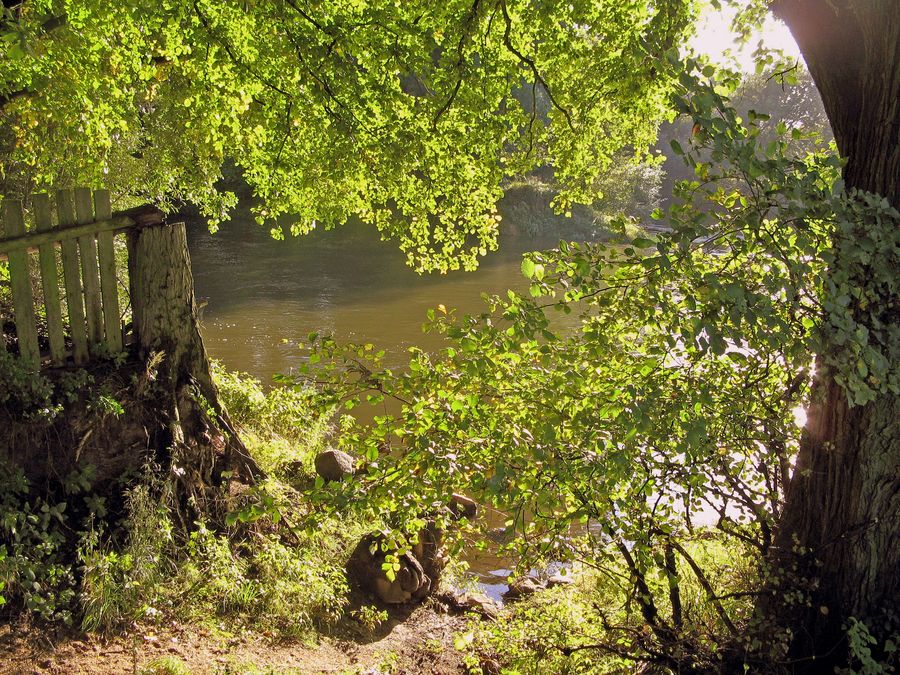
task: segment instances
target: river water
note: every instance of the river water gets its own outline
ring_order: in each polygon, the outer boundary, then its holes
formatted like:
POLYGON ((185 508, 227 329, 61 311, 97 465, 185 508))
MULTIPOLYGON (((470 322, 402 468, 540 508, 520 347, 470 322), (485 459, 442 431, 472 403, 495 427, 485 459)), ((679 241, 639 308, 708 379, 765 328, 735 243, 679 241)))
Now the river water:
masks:
MULTIPOLYGON (((375 230, 357 223, 277 242, 246 213, 225 224, 212 236, 202 222, 188 222, 188 239, 197 298, 206 303, 201 312, 202 333, 208 353, 231 370, 246 372, 268 383, 275 373, 288 374, 302 362, 304 352, 297 346, 310 332, 331 333, 340 341, 372 344, 386 351, 386 366, 403 367, 407 350, 413 344, 429 351, 443 346, 443 336, 422 332, 427 310, 441 304, 462 313, 477 313, 486 309, 480 294, 503 294, 509 288, 524 290, 529 286, 519 270, 523 252, 555 246, 561 237, 566 237, 565 220, 541 236, 522 234, 527 228, 510 226, 502 237, 499 250, 483 259, 477 271, 421 276, 409 268, 395 243, 381 241, 375 230)), ((510 562, 485 551, 466 556, 481 588, 496 600, 503 591, 510 562)), ((501 525, 505 517, 499 514, 486 514, 489 526, 501 525)), ((579 240, 584 238, 584 229, 576 229, 579 240)))
POLYGON ((339 341, 370 342, 387 352, 386 366, 403 366, 407 348, 415 345, 427 350, 442 347, 443 337, 421 331, 428 309, 442 304, 463 314, 484 311, 481 293, 505 293, 507 288, 528 289, 519 267, 524 252, 558 244, 558 236, 503 236, 500 249, 483 259, 477 271, 422 276, 409 269, 395 243, 381 241, 374 230, 358 223, 277 242, 248 218, 227 222, 212 236, 200 222, 187 225, 196 296, 206 303, 201 316, 203 338, 209 354, 230 369, 247 372, 267 383, 275 373, 290 373, 304 357, 297 344, 313 331, 333 334, 339 341))

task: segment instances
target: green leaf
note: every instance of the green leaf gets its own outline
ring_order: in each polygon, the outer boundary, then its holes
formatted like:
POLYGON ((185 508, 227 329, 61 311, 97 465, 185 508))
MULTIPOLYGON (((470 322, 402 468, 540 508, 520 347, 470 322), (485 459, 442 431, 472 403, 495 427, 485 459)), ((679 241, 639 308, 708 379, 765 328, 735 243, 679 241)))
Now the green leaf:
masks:
POLYGON ((521 268, 522 274, 527 278, 531 278, 534 276, 536 267, 534 261, 527 257, 522 259, 521 268))

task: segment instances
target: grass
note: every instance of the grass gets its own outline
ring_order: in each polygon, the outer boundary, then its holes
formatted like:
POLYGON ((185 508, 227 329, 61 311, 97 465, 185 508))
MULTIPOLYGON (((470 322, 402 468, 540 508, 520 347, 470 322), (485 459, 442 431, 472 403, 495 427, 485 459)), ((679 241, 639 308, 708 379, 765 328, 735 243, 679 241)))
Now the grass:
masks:
MULTIPOLYGON (((654 648, 654 639, 631 594, 628 574, 623 565, 612 562, 599 569, 585 569, 574 577, 574 583, 542 591, 514 604, 493 623, 478 622, 470 624, 468 632, 457 637, 457 645, 468 652, 467 663, 473 666, 486 659, 503 664, 505 673, 536 674, 549 673, 610 673, 633 672, 640 664, 640 658, 654 648)), ((732 596, 722 602, 725 611, 742 626, 749 621, 752 610, 752 597, 742 593, 753 580, 755 558, 732 544, 711 536, 700 536, 685 547, 704 570, 716 570, 707 580, 720 596, 732 596)), ((701 672, 714 672, 720 640, 727 639, 728 632, 702 586, 685 566, 678 578, 682 604, 685 662, 692 660, 701 672)), ((668 581, 660 572, 648 574, 647 581, 661 615, 668 621, 672 610, 666 599, 668 581)))
POLYGON ((348 599, 343 564, 358 539, 371 528, 371 523, 354 523, 338 516, 324 521, 313 531, 287 529, 284 522, 297 522, 309 508, 300 492, 292 488, 286 477, 311 470, 314 455, 323 448, 329 431, 326 420, 312 409, 308 391, 279 387, 265 392, 257 380, 215 368, 221 397, 248 447, 269 478, 243 496, 249 502, 269 505, 251 522, 238 521, 223 531, 214 531, 203 523, 196 523, 186 540, 176 532, 166 505, 172 499, 167 484, 149 471, 128 494, 125 544, 114 549, 95 536, 86 537, 79 555, 83 573, 80 595, 84 629, 109 632, 129 622, 177 618, 184 621, 253 627, 279 637, 298 637, 334 624, 342 615, 348 599))
POLYGON ((277 386, 265 391, 259 381, 246 374, 227 371, 218 363, 213 361, 213 373, 221 399, 233 420, 240 428, 242 438, 261 468, 269 475, 283 476, 290 470, 300 466, 311 472, 314 455, 324 448, 330 431, 328 411, 315 411, 312 402, 312 391, 304 387, 277 386))

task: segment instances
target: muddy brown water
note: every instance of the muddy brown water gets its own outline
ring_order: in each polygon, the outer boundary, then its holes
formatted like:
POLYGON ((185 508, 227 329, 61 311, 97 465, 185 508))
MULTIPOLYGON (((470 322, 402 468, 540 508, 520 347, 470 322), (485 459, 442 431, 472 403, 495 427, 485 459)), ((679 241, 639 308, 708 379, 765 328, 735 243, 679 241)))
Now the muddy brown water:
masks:
MULTIPOLYGON (((395 243, 381 241, 376 231, 356 223, 278 242, 246 216, 238 216, 211 235, 202 222, 188 222, 188 236, 196 294, 203 304, 201 319, 204 342, 210 355, 232 370, 246 372, 268 383, 275 374, 291 374, 305 357, 299 345, 310 332, 331 333, 340 341, 371 344, 386 351, 385 365, 402 369, 411 345, 432 351, 445 345, 443 336, 422 332, 427 310, 441 304, 462 314, 482 312, 485 308, 481 293, 502 294, 509 288, 524 291, 529 286, 519 270, 523 252, 555 246, 566 233, 564 229, 540 237, 504 235, 499 250, 483 259, 477 271, 420 276, 407 266, 395 243)), ((504 591, 509 561, 493 554, 474 551, 466 557, 483 590, 495 598, 504 591)), ((503 524, 501 514, 489 518, 503 524)))

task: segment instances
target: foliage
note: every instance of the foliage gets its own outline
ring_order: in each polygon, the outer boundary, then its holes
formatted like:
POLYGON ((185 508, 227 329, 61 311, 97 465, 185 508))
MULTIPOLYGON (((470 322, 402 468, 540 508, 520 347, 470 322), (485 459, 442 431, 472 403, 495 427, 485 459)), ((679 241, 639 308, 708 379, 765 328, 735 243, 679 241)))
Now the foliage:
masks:
POLYGON ((845 627, 850 656, 850 667, 837 671, 843 675, 872 675, 895 672, 894 666, 898 664, 898 643, 900 643, 900 634, 895 633, 890 637, 886 639, 884 645, 879 645, 877 638, 873 636, 866 625, 852 616, 845 627), (878 659, 873 653, 873 649, 880 650, 884 656, 884 660, 878 659))
MULTIPOLYGON (((622 598, 630 595, 629 571, 625 565, 612 563, 600 570, 587 567, 575 574, 576 582, 538 593, 512 605, 493 624, 473 623, 464 638, 471 663, 491 659, 502 663, 505 673, 628 673, 635 669, 634 652, 628 648, 629 642, 643 643, 650 656, 646 660, 661 667, 679 665, 682 669, 700 672, 718 672, 721 668, 721 636, 728 633, 720 615, 706 599, 707 591, 688 570, 677 578, 681 617, 688 636, 684 653, 669 654, 655 651, 651 633, 637 603, 632 598, 622 603, 622 598)), ((705 535, 686 545, 693 559, 715 575, 710 581, 719 596, 732 596, 723 600, 727 616, 752 611, 752 598, 743 592, 753 580, 752 557, 744 557, 740 546, 729 548, 705 535)), ((653 593, 662 598, 668 594, 670 580, 660 568, 647 579, 653 593)), ((664 605, 663 610, 671 612, 671 605, 664 605)))
POLYGON ((53 385, 45 378, 37 377, 12 354, 5 349, 0 349, 0 380, 4 385, 0 391, 0 408, 10 416, 37 417, 51 418, 55 413, 55 407, 52 401, 53 385))
MULTIPOLYGON (((0 471, 0 588, 10 612, 23 611, 45 620, 79 624, 88 631, 109 631, 134 622, 153 622, 176 616, 202 622, 218 619, 226 625, 253 625, 277 635, 295 635, 333 623, 343 615, 347 590, 342 564, 360 536, 371 528, 372 522, 336 517, 319 523, 320 527, 303 532, 292 525, 306 517, 310 504, 289 486, 272 478, 241 497, 252 517, 232 519, 227 529, 217 532, 198 522, 185 540, 173 522, 173 489, 171 481, 150 465, 143 475, 128 487, 121 516, 96 489, 113 492, 95 484, 90 468, 79 470, 42 493, 18 471, 0 471)), ((294 461, 309 463, 327 428, 311 410, 308 393, 282 386, 263 394, 257 381, 217 370, 216 376, 243 429, 255 430, 250 450, 270 453, 253 457, 293 478, 284 468, 294 461), (277 433, 280 445, 264 436, 277 433)), ((97 405, 115 408, 113 400, 99 396, 97 405)))
POLYGON ((312 461, 316 453, 323 450, 330 431, 328 411, 315 409, 313 403, 313 391, 306 386, 275 385, 264 391, 260 382, 246 374, 225 370, 218 362, 212 362, 214 379, 222 402, 234 423, 239 426, 244 441, 265 473, 281 476, 288 470, 302 465, 307 472, 312 472, 312 461))
POLYGON ((334 523, 315 535, 287 534, 262 526, 253 538, 231 540, 228 533, 215 533, 199 522, 185 543, 175 541, 166 501, 167 486, 144 483, 138 485, 129 493, 128 542, 120 551, 92 543, 81 552, 84 576, 81 586, 81 602, 84 613, 82 625, 87 630, 111 630, 135 620, 151 621, 174 616, 203 623, 220 617, 232 624, 251 624, 282 635, 298 635, 317 625, 330 624, 340 617, 345 601, 346 588, 341 560, 350 543, 346 538, 355 532, 334 523))
POLYGON ((130 489, 127 500, 127 518, 125 524, 127 543, 123 550, 103 550, 100 531, 90 529, 79 554, 83 574, 80 591, 80 602, 83 613, 82 627, 87 630, 105 629, 124 621, 136 619, 157 612, 158 590, 175 571, 174 560, 170 558, 173 541, 173 528, 168 518, 165 498, 161 499, 153 492, 150 474, 146 474, 142 482, 130 489))
POLYGON ((83 368, 62 371, 50 374, 34 373, 13 354, 5 350, 0 350, 0 381, 6 385, 0 392, 0 415, 17 422, 25 421, 36 424, 50 423, 62 414, 64 407, 80 402, 89 414, 101 417, 108 415, 120 416, 125 410, 110 390, 109 383, 105 382, 98 386, 93 374, 83 368))
POLYGON ((594 189, 598 199, 590 206, 572 205, 562 214, 554 212, 551 205, 558 195, 551 178, 545 178, 539 173, 504 184, 505 196, 498 206, 505 225, 514 227, 518 233, 530 236, 563 236, 570 239, 610 237, 609 223, 624 215, 634 222, 647 222, 652 211, 660 205, 660 187, 664 173, 657 162, 636 163, 625 157, 618 157, 595 183, 594 189))
MULTIPOLYGON (((729 103, 742 118, 747 118, 752 110, 768 117, 757 119, 759 145, 764 147, 784 135, 777 133, 781 123, 798 132, 791 136, 787 152, 795 157, 802 157, 833 138, 821 100, 809 73, 801 67, 774 66, 762 73, 745 75, 737 82, 729 103)), ((661 196, 668 206, 675 196, 675 184, 696 179, 693 167, 686 163, 671 147, 671 141, 691 137, 694 121, 688 116, 680 116, 671 123, 662 124, 655 149, 666 156, 663 168, 665 175, 661 196)), ((707 154, 702 160, 708 162, 711 158, 707 154)))
MULTIPOLYGON (((683 543, 709 524, 723 540, 741 541, 759 559, 769 550, 800 435, 792 414, 808 392, 813 353, 820 353, 858 403, 881 391, 897 391, 896 325, 883 319, 877 299, 896 297, 896 212, 878 198, 841 188, 838 157, 826 149, 798 158, 790 142, 804 133, 780 123, 776 140, 759 143, 764 114, 750 111, 744 120, 731 107, 711 68, 694 63, 683 73, 677 106, 694 121, 690 137, 671 143, 697 177, 678 187, 678 199, 661 219, 669 229, 653 239, 637 238, 627 247, 560 242, 559 249, 525 256, 521 270, 531 281, 530 294, 488 298, 488 311, 479 316, 459 318, 441 306, 429 315, 431 327, 447 335, 450 346, 437 355, 412 350, 408 373, 381 370, 372 351, 312 335, 315 377, 333 381, 323 394, 329 403, 393 397, 401 403, 400 413, 378 417, 372 430, 357 428, 347 441, 366 449, 367 480, 327 490, 342 505, 362 503, 376 513, 415 513, 445 502, 450 492, 464 490, 506 513, 524 562, 541 558, 589 560, 601 566, 625 565, 634 599, 657 644, 649 646, 626 631, 619 644, 633 659, 696 642, 647 579, 660 569, 689 568, 702 578, 711 572, 694 561, 683 543), (865 290, 840 285, 846 277, 834 272, 823 283, 825 266, 837 260, 832 247, 862 236, 870 240, 848 264, 868 265, 878 282, 865 290)), ((721 623, 736 642, 749 616, 728 616, 721 623)))
POLYGON ((20 607, 44 620, 72 624, 77 590, 76 572, 71 564, 72 534, 74 528, 82 529, 76 514, 104 511, 103 499, 90 494, 91 471, 87 469, 73 473, 64 482, 64 500, 30 494, 28 482, 22 472, 5 467, 0 473, 0 584, 12 611, 20 607))
POLYGON ((389 618, 387 611, 379 610, 375 605, 363 605, 351 612, 351 616, 360 623, 364 630, 371 633, 389 618))
POLYGON ((228 533, 215 533, 199 522, 185 543, 174 540, 167 507, 156 491, 162 487, 142 484, 135 487, 129 497, 128 537, 125 546, 118 550, 92 542, 81 551, 83 576, 80 595, 85 630, 113 630, 134 620, 151 621, 172 617, 201 622, 224 618, 229 625, 254 625, 280 635, 298 635, 316 626, 330 625, 340 617, 345 603, 346 586, 342 562, 358 529, 335 522, 315 534, 285 533, 258 521, 256 537, 232 540, 228 533))
POLYGON ((196 203, 214 222, 222 218, 235 201, 214 188, 225 158, 231 158, 259 197, 258 218, 270 221, 281 213, 296 214, 295 233, 339 223, 354 214, 398 241, 412 264, 421 269, 472 268, 477 255, 496 246, 496 205, 504 175, 520 175, 549 161, 562 188, 556 204, 564 211, 571 201, 592 201, 594 183, 623 146, 641 159, 664 115, 677 67, 662 55, 674 50, 689 28, 694 3, 686 0, 658 5, 576 2, 555 6, 553 12, 534 0, 426 2, 342 1, 307 9, 297 2, 187 2, 30 0, 4 12, 0 28, 5 58, 0 61, 0 96, 7 139, 3 175, 18 178, 21 187, 105 181, 112 190, 167 204, 180 200, 196 203), (550 105, 546 115, 537 110, 542 100, 550 105))
MULTIPOLYGON (((83 577, 81 591, 84 628, 109 630, 135 619, 151 620, 174 615, 202 622, 219 616, 237 624, 252 624, 281 635, 294 635, 335 622, 342 615, 347 588, 342 564, 356 540, 370 525, 336 517, 306 533, 291 526, 304 517, 309 507, 291 487, 272 478, 243 495, 244 506, 232 515, 226 532, 215 532, 202 523, 196 523, 186 542, 175 537, 170 508, 171 485, 149 474, 129 492, 126 545, 113 547, 93 537, 82 550, 83 577)), ((256 461, 277 475, 292 474, 285 469, 293 462, 309 463, 327 428, 310 407, 309 395, 302 388, 276 387, 264 393, 257 380, 215 368, 215 378, 224 402, 241 430, 256 461)))

